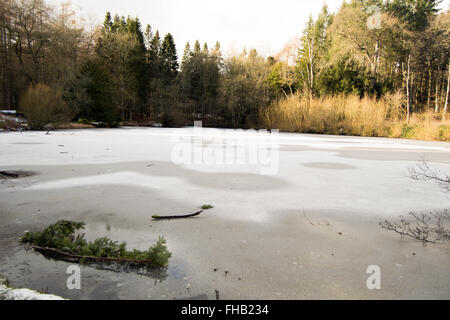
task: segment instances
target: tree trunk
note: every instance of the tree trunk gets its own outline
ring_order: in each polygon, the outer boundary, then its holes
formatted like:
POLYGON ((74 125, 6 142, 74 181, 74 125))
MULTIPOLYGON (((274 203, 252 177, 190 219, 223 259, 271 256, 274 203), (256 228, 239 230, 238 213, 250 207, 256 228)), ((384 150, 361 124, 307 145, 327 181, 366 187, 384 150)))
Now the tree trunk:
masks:
POLYGON ((448 106, 449 93, 450 89, 450 60, 449 62, 449 68, 447 83, 447 88, 445 104, 443 114, 443 121, 447 120, 446 119, 446 115, 448 106))
POLYGON ((7 24, 6 17, 2 16, 0 19, 2 24, 1 31, 0 43, 1 49, 0 47, 1 79, 1 97, 0 102, 2 107, 9 109, 11 108, 10 94, 9 67, 9 54, 8 37, 9 39, 8 29, 4 26, 7 24))
POLYGON ((411 103, 410 84, 410 55, 408 55, 407 69, 406 84, 407 102, 407 121, 409 124, 410 117, 411 103))
POLYGON ((0 100, 3 106, 5 104, 6 100, 6 80, 7 76, 5 59, 6 53, 6 38, 5 31, 6 31, 2 26, 0 29, 0 56, 1 68, 0 72, 1 76, 1 92, 0 90, 1 95, 0 100))
POLYGON ((436 86, 435 103, 435 113, 438 113, 439 111, 439 80, 437 77, 436 82, 436 86))
POLYGON ((415 105, 415 96, 417 89, 416 91, 415 79, 414 75, 415 76, 414 72, 410 72, 410 108, 410 114, 411 112, 412 106, 415 105))
POLYGON ((310 69, 308 70, 309 74, 309 87, 310 99, 310 103, 312 103, 313 97, 314 76, 314 39, 311 39, 311 43, 308 39, 309 60, 310 65, 310 69))
POLYGON ((427 109, 431 108, 430 107, 431 101, 431 96, 432 78, 432 74, 431 63, 429 60, 428 67, 428 72, 429 70, 428 79, 428 88, 427 105, 427 109))

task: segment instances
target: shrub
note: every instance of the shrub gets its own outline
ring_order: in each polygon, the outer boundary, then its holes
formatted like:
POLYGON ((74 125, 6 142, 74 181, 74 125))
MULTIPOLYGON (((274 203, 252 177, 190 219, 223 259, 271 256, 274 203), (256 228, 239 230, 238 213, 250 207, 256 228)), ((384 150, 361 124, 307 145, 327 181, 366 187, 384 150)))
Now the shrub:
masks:
POLYGON ((450 241, 450 231, 447 227, 448 223, 450 220, 450 215, 448 210, 444 210, 443 212, 419 213, 410 213, 411 220, 404 217, 400 217, 400 221, 393 223, 387 220, 380 223, 381 227, 389 231, 393 231, 401 235, 402 238, 408 237, 427 243, 435 243, 439 241, 450 241))
POLYGON ((439 139, 442 141, 450 141, 450 126, 446 126, 444 125, 439 127, 439 139))
POLYGON ((186 123, 185 115, 180 112, 179 112, 171 110, 169 111, 165 111, 162 116, 161 119, 162 125, 169 128, 180 127, 184 126, 186 123))
MULTIPOLYGON (((70 255, 74 255, 79 256, 81 262, 91 261, 98 257, 100 262, 102 258, 108 258, 117 259, 117 262, 127 264, 135 264, 130 261, 142 261, 142 264, 155 268, 167 267, 171 254, 166 245, 166 241, 163 237, 159 237, 158 241, 146 251, 132 250, 134 251, 127 251, 125 242, 120 244, 105 237, 97 239, 90 243, 84 239, 84 234, 80 234, 76 235, 76 231, 84 228, 85 224, 81 222, 65 221, 60 221, 55 224, 49 226, 41 232, 28 232, 23 235, 21 242, 25 244, 30 244, 44 249, 43 253, 52 253, 49 249, 56 249, 70 255)), ((60 258, 64 261, 64 255, 60 258)))
POLYGON ((401 138, 412 139, 414 137, 415 133, 415 127, 411 126, 405 125, 402 130, 401 137, 401 138))
POLYGON ((44 84, 39 84, 35 85, 31 85, 25 93, 20 97, 20 112, 24 114, 31 129, 41 130, 50 124, 68 122, 73 118, 73 114, 63 99, 61 90, 54 89, 44 84))

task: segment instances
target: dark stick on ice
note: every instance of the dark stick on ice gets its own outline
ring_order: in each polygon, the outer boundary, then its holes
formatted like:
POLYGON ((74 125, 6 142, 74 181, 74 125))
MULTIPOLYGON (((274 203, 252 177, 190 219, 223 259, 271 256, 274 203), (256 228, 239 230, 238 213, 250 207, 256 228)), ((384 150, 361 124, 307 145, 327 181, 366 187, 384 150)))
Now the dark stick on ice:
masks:
POLYGON ((203 210, 192 214, 176 216, 158 216, 156 215, 152 217, 155 220, 166 220, 181 219, 195 217, 203 213, 203 210))

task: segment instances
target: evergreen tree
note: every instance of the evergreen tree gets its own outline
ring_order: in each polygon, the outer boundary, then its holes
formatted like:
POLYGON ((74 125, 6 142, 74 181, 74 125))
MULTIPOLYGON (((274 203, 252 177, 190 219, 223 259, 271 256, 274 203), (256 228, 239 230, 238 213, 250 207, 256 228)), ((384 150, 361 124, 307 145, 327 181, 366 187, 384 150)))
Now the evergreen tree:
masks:
POLYGON ((152 78, 156 78, 160 77, 161 69, 161 58, 160 54, 161 46, 161 41, 159 33, 159 31, 157 30, 150 44, 150 47, 148 51, 150 76, 152 78))
POLYGON ((224 63, 221 50, 221 46, 219 42, 217 41, 215 45, 214 49, 211 53, 211 57, 214 61, 214 63, 218 66, 219 72, 223 69, 224 65, 224 63))
POLYGON ((137 18, 126 18, 115 15, 110 31, 106 31, 109 24, 109 16, 107 15, 105 22, 105 26, 101 37, 97 40, 96 51, 99 61, 103 64, 104 68, 110 72, 110 76, 114 85, 113 95, 116 109, 120 111, 122 117, 132 118, 134 113, 142 113, 146 104, 148 87, 148 75, 146 59, 146 48, 140 22, 137 18))
POLYGON ((151 27, 148 23, 144 34, 144 42, 147 49, 148 50, 150 49, 152 38, 153 40, 153 32, 151 27))
POLYGON ((137 40, 137 45, 134 49, 131 56, 129 61, 130 71, 134 73, 136 77, 137 81, 138 97, 138 101, 136 101, 135 111, 139 112, 143 112, 144 110, 147 98, 148 84, 149 77, 147 67, 148 67, 147 60, 147 50, 145 44, 145 39, 141 29, 141 24, 138 18, 131 19, 133 18, 128 17, 126 24, 126 32, 137 40))
POLYGON ((144 35, 141 29, 141 24, 138 18, 131 19, 133 18, 128 17, 126 23, 126 31, 130 34, 135 36, 139 43, 143 52, 146 50, 145 44, 144 35))
POLYGON ((124 16, 120 17, 116 14, 113 21, 111 28, 111 31, 114 32, 118 32, 125 31, 126 29, 126 23, 125 18, 124 16))
POLYGON ((435 16, 438 11, 438 7, 442 0, 392 0, 394 1, 387 2, 386 6, 388 11, 393 13, 396 16, 401 19, 405 22, 407 22, 411 31, 424 31, 429 25, 431 17, 435 16))
POLYGON ((196 42, 195 42, 193 51, 194 55, 196 55, 200 53, 201 51, 201 46, 199 41, 197 39, 196 42))
POLYGON ((116 109, 111 107, 113 104, 112 97, 113 99, 113 85, 109 73, 100 62, 89 61, 81 68, 81 75, 88 79, 86 86, 86 93, 88 97, 88 102, 80 111, 79 117, 86 119, 113 124, 119 120, 118 114, 116 113, 116 109))
POLYGON ((174 80, 177 75, 179 66, 178 62, 178 58, 175 43, 173 37, 169 32, 165 37, 163 42, 161 46, 161 53, 163 73, 164 82, 169 83, 174 80))
POLYGON ((113 25, 111 16, 110 12, 107 12, 105 18, 103 25, 102 31, 105 32, 111 32, 112 25, 113 25))
POLYGON ((212 54, 218 57, 221 57, 222 55, 221 50, 221 46, 219 42, 217 40, 212 54))
POLYGON ((185 46, 185 47, 182 59, 181 66, 181 71, 183 72, 189 62, 192 57, 192 53, 191 49, 190 44, 188 41, 185 46))
POLYGON ((325 64, 328 55, 328 51, 330 46, 329 39, 327 35, 327 31, 332 19, 329 13, 326 5, 324 5, 316 21, 311 15, 307 23, 301 39, 301 43, 299 53, 299 58, 297 62, 297 68, 302 88, 309 93, 311 100, 316 93, 317 93, 316 82, 321 69, 325 64))
POLYGON ((209 54, 209 49, 207 44, 205 41, 202 52, 205 56, 208 56, 209 54))

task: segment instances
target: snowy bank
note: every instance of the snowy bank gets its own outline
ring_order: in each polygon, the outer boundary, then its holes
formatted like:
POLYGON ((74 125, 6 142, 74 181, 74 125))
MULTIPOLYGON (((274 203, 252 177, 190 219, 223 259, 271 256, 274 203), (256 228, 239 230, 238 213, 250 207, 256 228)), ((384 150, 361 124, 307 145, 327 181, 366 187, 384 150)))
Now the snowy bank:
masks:
POLYGON ((17 289, 9 288, 5 279, 0 278, 0 300, 66 300, 60 297, 52 295, 44 294, 28 289, 17 289))

